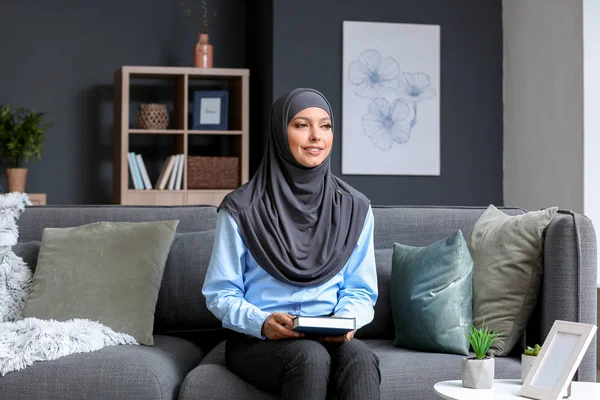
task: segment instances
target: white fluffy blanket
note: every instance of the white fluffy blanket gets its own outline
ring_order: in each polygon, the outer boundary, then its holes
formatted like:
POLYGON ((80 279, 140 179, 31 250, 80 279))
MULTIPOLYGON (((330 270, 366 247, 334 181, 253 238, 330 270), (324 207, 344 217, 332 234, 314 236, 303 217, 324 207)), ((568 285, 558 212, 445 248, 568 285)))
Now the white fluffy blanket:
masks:
POLYGON ((74 319, 63 322, 59 322, 52 320, 42 320, 35 318, 28 318, 14 322, 8 322, 0 323, 0 377, 12 371, 21 370, 37 361, 54 360, 63 356, 76 353, 89 352, 101 349, 105 346, 125 344, 138 344, 131 336, 115 332, 111 329, 99 323, 83 319, 74 319))
POLYGON ((17 243, 18 235, 17 221, 25 209, 25 204, 31 204, 24 193, 14 192, 0 195, 0 377, 12 371, 20 370, 38 361, 53 360, 66 355, 97 350, 105 346, 124 344, 138 344, 131 336, 116 332, 100 323, 83 319, 74 319, 63 322, 33 318, 21 319, 22 309, 29 295, 32 275, 26 263, 12 251, 12 247, 17 243))

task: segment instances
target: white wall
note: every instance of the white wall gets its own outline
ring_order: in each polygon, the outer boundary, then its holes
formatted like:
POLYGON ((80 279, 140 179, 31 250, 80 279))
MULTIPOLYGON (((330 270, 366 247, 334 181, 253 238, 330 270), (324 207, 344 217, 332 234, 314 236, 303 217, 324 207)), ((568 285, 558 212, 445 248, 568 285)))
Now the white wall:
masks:
POLYGON ((530 210, 534 210, 555 205, 583 213, 583 83, 582 0, 503 0, 504 50, 504 205, 523 207, 530 210))
MULTIPOLYGON (((505 118, 504 137, 504 199, 506 205, 520 206, 532 210, 555 205, 590 216, 600 239, 600 0, 503 0, 504 58, 504 113, 505 118)), ((600 272, 597 279, 600 288, 600 272)))
MULTIPOLYGON (((583 0, 584 63, 583 67, 584 85, 584 213, 591 218, 596 230, 597 237, 600 238, 600 0, 583 0)), ((597 284, 600 288, 600 272, 597 284)), ((598 252, 599 260, 598 264, 600 267, 600 251, 598 252)))

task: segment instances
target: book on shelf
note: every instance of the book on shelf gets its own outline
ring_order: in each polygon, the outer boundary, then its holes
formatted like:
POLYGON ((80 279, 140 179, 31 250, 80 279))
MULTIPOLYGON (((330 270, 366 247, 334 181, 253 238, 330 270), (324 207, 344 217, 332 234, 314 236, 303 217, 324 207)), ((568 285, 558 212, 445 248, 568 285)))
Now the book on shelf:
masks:
POLYGON ((133 176, 132 180, 133 180, 135 190, 136 189, 144 189, 144 184, 141 172, 140 173, 140 168, 135 152, 129 152, 128 157, 129 165, 132 170, 131 173, 133 176))
POLYGON ((133 152, 128 152, 128 161, 130 172, 132 178, 134 189, 141 190, 148 190, 155 189, 162 190, 166 189, 171 190, 181 190, 183 187, 183 174, 184 154, 175 154, 168 157, 165 161, 158 177, 154 185, 152 185, 148 172, 141 154, 137 154, 133 152))
POLYGON ((136 158, 138 162, 138 166, 140 169, 143 180, 144 187, 148 190, 152 189, 152 186, 142 157, 141 154, 136 154, 136 158))
POLYGON ((182 188, 182 184, 183 168, 184 154, 180 154, 179 156, 179 160, 178 167, 175 180, 175 190, 179 190, 182 188))
POLYGON ((139 182, 138 184, 134 163, 136 163, 133 158, 131 153, 129 151, 128 156, 128 161, 129 169, 134 188, 135 189, 139 189, 139 182))
POLYGON ((322 337, 329 336, 340 336, 357 328, 355 318, 326 316, 311 317, 307 316, 296 316, 293 320, 293 331, 304 333, 307 335, 322 337))

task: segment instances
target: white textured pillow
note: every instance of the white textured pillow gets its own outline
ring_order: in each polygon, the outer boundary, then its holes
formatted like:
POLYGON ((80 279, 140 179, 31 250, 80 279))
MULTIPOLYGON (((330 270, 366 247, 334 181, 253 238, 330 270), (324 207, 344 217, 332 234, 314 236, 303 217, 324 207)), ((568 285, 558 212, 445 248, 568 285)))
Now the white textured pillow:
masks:
POLYGON ((16 192, 0 195, 0 322, 13 321, 20 319, 24 304, 29 294, 32 277, 31 271, 25 262, 13 252, 12 247, 18 242, 18 219, 25 209, 25 204, 30 204, 27 194, 16 192))

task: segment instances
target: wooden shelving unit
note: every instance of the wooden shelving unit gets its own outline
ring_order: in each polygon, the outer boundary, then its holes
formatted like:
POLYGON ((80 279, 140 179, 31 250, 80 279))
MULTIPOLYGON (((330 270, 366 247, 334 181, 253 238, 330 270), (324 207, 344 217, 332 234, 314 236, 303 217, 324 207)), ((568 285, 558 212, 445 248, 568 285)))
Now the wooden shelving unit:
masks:
MULTIPOLYGON (((176 67, 123 66, 114 73, 115 91, 114 128, 115 135, 114 174, 114 199, 116 204, 135 205, 174 205, 201 204, 218 205, 230 190, 212 189, 201 190, 188 188, 188 166, 187 161, 190 154, 190 137, 200 136, 213 137, 217 136, 226 137, 233 141, 234 156, 240 159, 240 173, 241 185, 249 180, 249 69, 234 69, 212 68, 208 69, 176 67), (129 183, 129 168, 127 155, 130 150, 130 138, 139 135, 162 135, 172 139, 173 153, 185 154, 182 190, 135 190, 129 183), (168 129, 160 130, 134 129, 135 112, 132 108, 131 87, 136 80, 155 80, 173 84, 172 112, 168 129), (192 130, 189 123, 192 103, 190 99, 194 87, 210 85, 210 81, 226 87, 229 95, 228 104, 228 130, 192 130)), ((156 176, 150 177, 153 185, 156 181, 156 176)))

